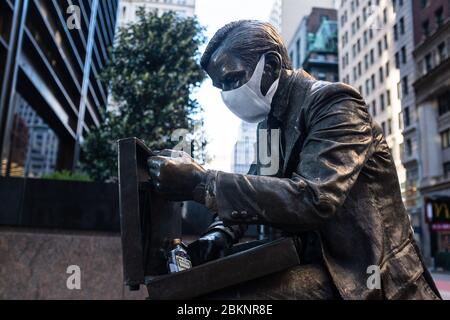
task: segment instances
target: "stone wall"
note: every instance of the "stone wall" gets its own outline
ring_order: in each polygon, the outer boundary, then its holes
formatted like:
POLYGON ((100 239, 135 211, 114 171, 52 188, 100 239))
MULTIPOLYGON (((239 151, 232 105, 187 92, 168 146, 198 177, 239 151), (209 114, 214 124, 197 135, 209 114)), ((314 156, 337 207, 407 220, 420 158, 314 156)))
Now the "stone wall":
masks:
POLYGON ((28 300, 41 299, 62 299, 66 300, 81 299, 102 299, 111 300, 134 299, 145 299, 146 295, 145 287, 138 292, 130 292, 123 286, 122 259, 120 236, 116 234, 93 232, 63 232, 40 230, 27 230, 12 228, 0 228, 0 299, 24 299, 28 300), (81 290, 69 290, 66 284, 70 274, 65 273, 70 265, 79 265, 81 272, 81 290))

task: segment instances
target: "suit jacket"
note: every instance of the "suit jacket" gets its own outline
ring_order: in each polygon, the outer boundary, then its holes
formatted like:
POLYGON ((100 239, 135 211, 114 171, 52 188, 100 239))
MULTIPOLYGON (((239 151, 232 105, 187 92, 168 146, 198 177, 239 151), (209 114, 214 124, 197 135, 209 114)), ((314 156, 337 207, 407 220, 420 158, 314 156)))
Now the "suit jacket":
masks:
POLYGON ((276 176, 261 176, 243 175, 214 172, 215 205, 220 219, 229 225, 250 224, 265 224, 292 234, 299 234, 306 231, 314 231, 320 236, 322 259, 343 299, 391 299, 438 298, 439 294, 415 244, 410 220, 403 203, 395 165, 381 128, 372 120, 365 102, 358 91, 346 84, 317 81, 303 71, 297 71, 285 78, 286 84, 275 97, 268 123, 278 122, 283 133, 283 155, 279 172, 276 176), (369 289, 368 279, 378 267, 381 277, 381 290, 369 289))

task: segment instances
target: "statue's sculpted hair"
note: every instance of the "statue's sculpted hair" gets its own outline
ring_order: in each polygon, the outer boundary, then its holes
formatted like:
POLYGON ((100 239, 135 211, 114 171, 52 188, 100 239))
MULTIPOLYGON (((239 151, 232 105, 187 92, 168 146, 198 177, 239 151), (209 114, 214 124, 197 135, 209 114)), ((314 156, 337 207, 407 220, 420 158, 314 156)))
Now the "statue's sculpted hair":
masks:
POLYGON ((253 20, 240 20, 228 24, 218 30, 209 43, 201 59, 201 66, 206 69, 212 56, 219 47, 223 45, 234 54, 239 57, 250 66, 255 66, 262 54, 272 51, 276 51, 281 55, 283 63, 282 68, 292 70, 292 65, 285 45, 281 36, 274 26, 269 23, 253 20))

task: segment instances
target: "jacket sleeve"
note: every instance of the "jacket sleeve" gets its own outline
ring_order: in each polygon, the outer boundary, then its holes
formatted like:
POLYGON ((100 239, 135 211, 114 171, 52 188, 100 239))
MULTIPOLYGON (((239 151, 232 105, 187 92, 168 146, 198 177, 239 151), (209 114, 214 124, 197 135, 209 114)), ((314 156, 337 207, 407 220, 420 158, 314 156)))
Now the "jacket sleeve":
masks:
POLYGON ((297 170, 290 179, 230 174, 218 172, 215 178, 215 197, 219 217, 227 223, 267 224, 286 231, 299 232, 318 228, 328 219, 333 217, 339 207, 343 205, 348 193, 354 184, 369 155, 373 139, 371 121, 366 105, 362 99, 349 96, 340 97, 336 95, 333 97, 316 99, 305 112, 306 122, 306 134, 297 170))

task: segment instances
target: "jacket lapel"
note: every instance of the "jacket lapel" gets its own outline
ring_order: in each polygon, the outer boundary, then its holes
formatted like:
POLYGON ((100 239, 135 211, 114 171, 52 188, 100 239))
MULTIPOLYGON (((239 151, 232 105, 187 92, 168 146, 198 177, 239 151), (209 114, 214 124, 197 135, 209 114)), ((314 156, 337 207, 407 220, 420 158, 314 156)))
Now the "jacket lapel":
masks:
POLYGON ((284 177, 290 177, 294 169, 292 169, 292 165, 298 163, 298 157, 301 151, 301 140, 304 133, 300 127, 302 111, 308 99, 307 100, 308 93, 314 81, 314 79, 301 69, 296 76, 296 80, 294 86, 294 91, 287 107, 289 111, 286 117, 285 136, 286 143, 285 157, 282 173, 284 177))
POLYGON ((284 162, 282 172, 282 176, 286 176, 288 169, 293 160, 293 152, 299 141, 301 137, 301 132, 299 128, 299 119, 292 119, 292 121, 289 121, 287 127, 285 131, 286 147, 284 157, 284 162))

